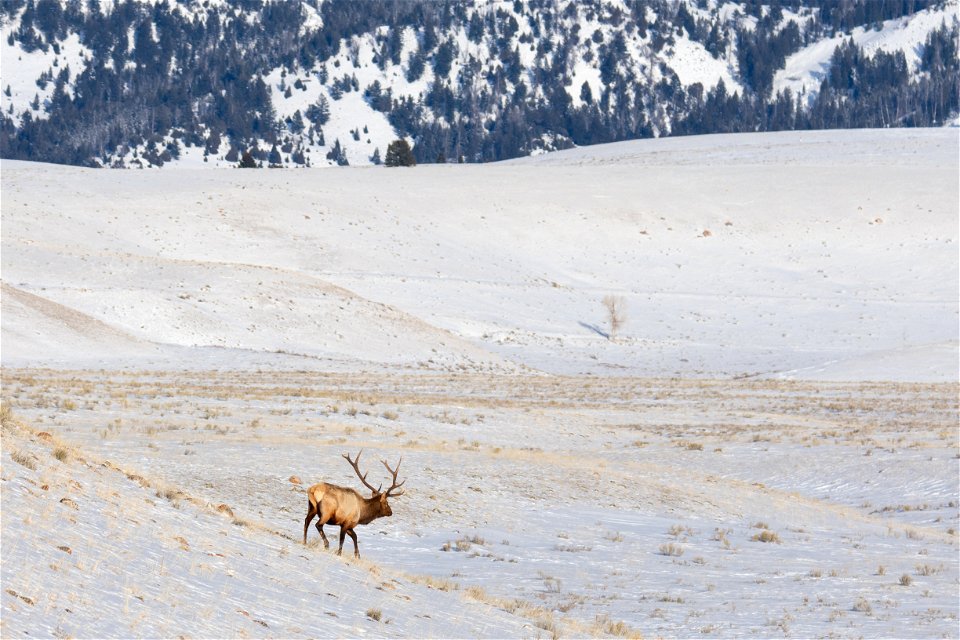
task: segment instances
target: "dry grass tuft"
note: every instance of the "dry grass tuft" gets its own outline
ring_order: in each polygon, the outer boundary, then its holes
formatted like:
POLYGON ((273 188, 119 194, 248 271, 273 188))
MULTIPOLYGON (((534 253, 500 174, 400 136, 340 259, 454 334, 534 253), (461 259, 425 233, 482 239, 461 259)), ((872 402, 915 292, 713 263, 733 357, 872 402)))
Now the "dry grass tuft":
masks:
POLYGON ((375 621, 381 621, 382 615, 382 611, 377 608, 371 608, 366 611, 366 616, 371 619, 375 621))
POLYGON ((662 555, 674 557, 678 557, 682 556, 684 552, 684 548, 677 544, 671 542, 662 544, 659 547, 659 553, 662 555))
POLYGON ((421 576, 410 576, 411 581, 435 589, 446 592, 459 590, 459 585, 451 580, 429 576, 421 576))
POLYGON ((778 534, 774 532, 768 530, 764 530, 759 533, 754 535, 750 540, 757 541, 768 543, 772 542, 775 543, 780 544, 781 540, 778 534))
POLYGON ((11 459, 18 464, 31 470, 36 471, 37 467, 33 456, 18 450, 13 450, 10 454, 11 459))
POLYGON ((622 621, 612 621, 607 615, 598 615, 593 630, 595 636, 610 636, 624 638, 638 639, 642 638, 640 632, 632 628, 622 621))
POLYGON ((917 575, 924 576, 928 576, 935 575, 941 572, 943 567, 936 567, 926 564, 921 565, 916 565, 916 571, 917 575))
POLYGON ((868 614, 872 614, 872 607, 869 602, 864 597, 859 597, 853 605, 852 610, 855 611, 868 614))
POLYGON ((0 426, 5 430, 10 428, 15 425, 15 417, 11 406, 10 405, 9 401, 0 401, 0 426))
POLYGON ((488 600, 488 597, 486 593, 481 587, 477 586, 472 586, 466 589, 465 594, 471 598, 478 601, 484 602, 488 600))

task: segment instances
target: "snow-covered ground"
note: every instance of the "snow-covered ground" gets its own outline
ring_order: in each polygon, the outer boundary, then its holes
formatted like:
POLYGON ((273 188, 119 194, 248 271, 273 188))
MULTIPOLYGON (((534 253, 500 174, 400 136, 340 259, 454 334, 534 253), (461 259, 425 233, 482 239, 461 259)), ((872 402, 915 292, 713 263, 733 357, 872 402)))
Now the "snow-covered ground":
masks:
POLYGON ((0 636, 327 637, 788 636, 955 637, 958 623, 958 377, 957 129, 794 133, 665 139, 600 146, 493 165, 242 171, 102 171, 2 162, 2 608, 0 636), (395 515, 358 528, 361 562, 324 552, 314 529, 303 548, 304 486, 320 480, 359 486, 340 453, 362 449, 371 477, 383 475, 377 458, 402 459, 407 494, 392 501, 395 515), (609 293, 627 300, 628 322, 612 341, 601 301, 609 293))
POLYGON ((466 374, 196 372, 97 372, 18 370, 5 374, 5 394, 15 399, 17 416, 64 443, 3 432, 3 635, 262 637, 336 636, 489 637, 625 636, 664 637, 951 637, 958 625, 956 386, 946 385, 655 380, 466 374), (376 459, 398 460, 406 494, 391 500, 394 516, 357 528, 362 562, 325 553, 312 526, 307 548, 300 544, 306 507, 303 486, 321 479, 349 486, 361 486, 339 454, 363 449, 362 467, 377 484, 386 476, 376 459))
POLYGON ((325 369, 355 362, 452 370, 537 370, 550 373, 728 377, 748 375, 852 379, 956 381, 957 377, 958 270, 957 250, 958 130, 957 129, 788 133, 678 138, 614 144, 483 166, 445 165, 411 169, 353 168, 328 174, 317 170, 115 172, 3 162, 3 361, 5 365, 112 366, 133 361, 156 368, 229 366, 249 362, 325 369), (602 299, 607 293, 624 297, 628 319, 616 340, 610 340, 602 299))

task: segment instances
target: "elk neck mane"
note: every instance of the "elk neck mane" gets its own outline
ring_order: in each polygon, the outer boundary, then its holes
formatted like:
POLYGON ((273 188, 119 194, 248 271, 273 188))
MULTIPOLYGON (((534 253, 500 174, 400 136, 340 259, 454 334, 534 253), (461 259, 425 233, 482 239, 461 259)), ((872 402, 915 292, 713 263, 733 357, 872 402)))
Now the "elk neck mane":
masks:
POLYGON ((361 497, 360 513, 358 515, 358 524, 367 524, 382 515, 380 507, 380 495, 377 495, 370 498, 361 497))

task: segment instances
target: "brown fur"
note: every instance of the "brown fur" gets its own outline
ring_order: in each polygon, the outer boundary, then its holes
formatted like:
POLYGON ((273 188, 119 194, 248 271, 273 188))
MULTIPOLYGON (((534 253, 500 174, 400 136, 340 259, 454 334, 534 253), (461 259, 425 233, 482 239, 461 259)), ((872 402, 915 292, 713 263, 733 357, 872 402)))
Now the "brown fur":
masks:
POLYGON ((357 465, 360 455, 352 462, 347 454, 343 455, 351 464, 364 485, 371 489, 372 496, 367 499, 354 489, 322 482, 313 485, 307 489, 308 503, 308 510, 304 525, 304 544, 306 544, 309 525, 315 516, 319 516, 316 526, 324 542, 325 548, 329 548, 329 543, 323 529, 324 524, 340 525, 339 547, 336 554, 341 555, 345 536, 349 534, 354 543, 355 557, 360 557, 354 528, 358 525, 366 524, 378 518, 392 516, 392 510, 388 502, 388 497, 402 495, 403 491, 390 493, 404 483, 397 484, 396 479, 397 471, 391 470, 385 461, 383 463, 393 475, 393 485, 385 492, 375 489, 366 482, 366 474, 361 475, 357 465))

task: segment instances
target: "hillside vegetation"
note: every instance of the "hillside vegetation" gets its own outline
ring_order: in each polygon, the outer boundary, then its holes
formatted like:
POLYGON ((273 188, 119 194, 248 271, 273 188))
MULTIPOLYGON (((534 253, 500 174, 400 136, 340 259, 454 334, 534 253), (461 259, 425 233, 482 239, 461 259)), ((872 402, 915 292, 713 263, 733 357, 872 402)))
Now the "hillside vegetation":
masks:
POLYGON ((63 0, 20 0, 0 6, 3 65, 0 75, 0 153, 1 157, 92 166, 237 166, 246 151, 259 166, 366 165, 384 160, 388 145, 398 137, 409 138, 418 163, 483 162, 618 140, 692 134, 840 128, 941 126, 957 120, 960 75, 957 0, 721 2, 717 0, 517 0, 509 3, 480 0, 303 0, 295 2, 67 2, 63 0))

